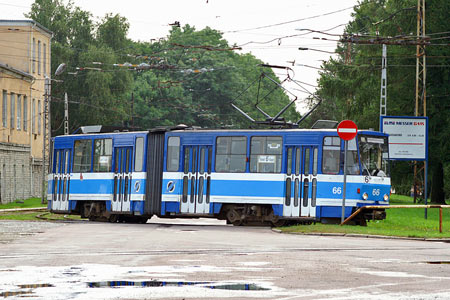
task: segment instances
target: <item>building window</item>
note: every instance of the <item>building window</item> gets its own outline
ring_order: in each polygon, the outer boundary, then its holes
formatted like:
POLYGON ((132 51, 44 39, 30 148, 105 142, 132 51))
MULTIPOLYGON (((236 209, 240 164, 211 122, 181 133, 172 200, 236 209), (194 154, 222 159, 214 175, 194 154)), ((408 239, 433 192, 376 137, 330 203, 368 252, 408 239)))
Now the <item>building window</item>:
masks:
POLYGON ((11 129, 15 128, 15 95, 16 94, 12 93, 10 95, 10 127, 11 129))
POLYGON ((92 144, 92 140, 77 140, 74 144, 74 155, 73 172, 75 173, 86 172, 90 172, 91 168, 91 160, 92 144))
POLYGON ((41 74, 41 41, 38 41, 38 58, 37 62, 38 66, 38 74, 41 74))
POLYGON ((7 91, 5 90, 3 90, 3 94, 2 111, 2 121, 3 127, 7 128, 7 91))
POLYGON ((46 45, 44 42, 43 47, 43 72, 45 76, 47 72, 47 52, 46 45))
POLYGON ((41 127, 42 113, 41 104, 41 100, 38 100, 38 105, 37 103, 38 107, 37 109, 38 111, 38 116, 37 114, 38 123, 37 128, 38 134, 41 134, 41 127))
POLYGON ((264 173, 281 173, 282 149, 282 138, 280 137, 262 136, 264 137, 252 137, 251 142, 250 169, 251 172, 264 173))
POLYGON ((324 137, 323 144, 322 170, 322 174, 338 174, 340 166, 340 148, 341 142, 339 137, 334 137, 328 136, 330 137, 324 137))
POLYGON ((31 121, 32 133, 35 134, 36 132, 35 120, 36 116, 35 117, 36 112, 35 105, 35 99, 32 99, 32 114, 31 121))
POLYGON ((96 172, 109 172, 111 171, 112 163, 112 139, 97 139, 96 141, 95 139, 94 154, 94 162, 93 171, 96 172))
POLYGON ((167 171, 178 171, 179 167, 180 155, 180 138, 178 137, 169 137, 168 139, 167 160, 167 171))
POLYGON ((35 73, 36 71, 36 65, 35 67, 36 59, 36 43, 35 38, 33 38, 32 51, 32 72, 35 73))
POLYGON ((28 130, 27 125, 28 127, 28 105, 27 96, 23 96, 23 130, 26 131, 28 130))
POLYGON ((216 153, 215 168, 216 172, 237 172, 241 173, 246 171, 247 144, 247 137, 218 137, 216 141, 216 153))
POLYGON ((17 124, 17 130, 20 130, 21 128, 21 124, 22 106, 22 97, 21 95, 17 95, 17 121, 16 126, 17 124))

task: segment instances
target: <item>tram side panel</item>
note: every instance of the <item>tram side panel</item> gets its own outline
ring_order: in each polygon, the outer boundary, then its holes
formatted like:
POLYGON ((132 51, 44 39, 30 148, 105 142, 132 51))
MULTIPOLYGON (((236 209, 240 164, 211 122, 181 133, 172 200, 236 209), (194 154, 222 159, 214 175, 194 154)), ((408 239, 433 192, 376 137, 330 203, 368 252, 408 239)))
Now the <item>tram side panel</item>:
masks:
POLYGON ((54 143, 53 160, 51 166, 51 173, 48 178, 48 209, 57 213, 68 213, 86 215, 86 210, 91 214, 94 210, 96 217, 114 216, 119 214, 138 215, 144 215, 144 205, 146 185, 145 144, 145 133, 94 134, 56 137, 54 143))

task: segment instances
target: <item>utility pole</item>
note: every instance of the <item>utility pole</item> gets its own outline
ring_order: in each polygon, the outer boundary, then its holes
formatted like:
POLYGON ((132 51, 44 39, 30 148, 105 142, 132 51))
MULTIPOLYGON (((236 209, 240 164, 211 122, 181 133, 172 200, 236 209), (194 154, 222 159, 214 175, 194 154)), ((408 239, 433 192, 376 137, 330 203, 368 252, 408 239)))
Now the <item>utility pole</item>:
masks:
MULTIPOLYGON (((417 44, 416 49, 416 84, 415 107, 415 116, 426 116, 426 59, 425 44, 417 44)), ((425 38, 425 0, 418 0, 417 7, 417 39, 420 40, 425 38)), ((427 163, 425 160, 423 167, 418 170, 417 160, 414 164, 414 203, 416 203, 417 194, 418 188, 417 190, 418 181, 417 177, 423 170, 423 177, 425 190, 424 192, 427 193, 427 184, 426 180, 427 168, 427 163)), ((424 198, 427 202, 427 195, 425 194, 424 198)), ((422 181, 420 181, 419 186, 422 186, 422 181)), ((425 219, 426 217, 426 211, 425 213, 425 219)))
MULTIPOLYGON (((43 123, 43 146, 42 169, 42 189, 41 204, 46 203, 46 193, 47 195, 46 186, 46 178, 47 174, 46 169, 47 153, 49 153, 49 139, 51 135, 50 120, 50 108, 51 80, 47 75, 45 78, 45 86, 44 90, 45 90, 44 100, 43 123)), ((40 118, 42 116, 37 116, 40 118)))
POLYGON ((387 63, 387 47, 384 43, 383 45, 382 56, 382 62, 381 83, 381 87, 380 108, 380 116, 386 116, 387 112, 387 69, 386 71, 387 63))
POLYGON ((132 91, 131 98, 131 128, 134 129, 134 94, 132 91))
MULTIPOLYGON (((42 175, 42 181, 41 202, 42 204, 46 203, 47 193, 46 187, 47 177, 47 173, 48 169, 46 169, 47 166, 47 152, 50 159, 50 149, 51 129, 51 92, 51 81, 52 79, 45 75, 45 91, 44 98, 43 127, 43 140, 42 175)), ((65 63, 61 63, 55 72, 55 76, 61 75, 67 67, 65 63)), ((40 118, 42 116, 37 116, 40 118)))
POLYGON ((64 108, 65 108, 64 119, 64 135, 68 135, 69 133, 69 120, 68 103, 68 97, 67 93, 65 93, 64 108))

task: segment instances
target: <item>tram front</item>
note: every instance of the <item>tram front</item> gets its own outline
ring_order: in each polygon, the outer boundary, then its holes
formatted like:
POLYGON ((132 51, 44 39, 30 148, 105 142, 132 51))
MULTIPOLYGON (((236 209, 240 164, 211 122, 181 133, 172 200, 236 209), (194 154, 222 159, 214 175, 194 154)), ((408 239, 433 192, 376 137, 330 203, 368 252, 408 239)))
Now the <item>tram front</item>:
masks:
MULTIPOLYGON (((391 188, 391 181, 389 171, 389 166, 388 161, 389 157, 388 146, 388 136, 382 133, 370 131, 360 131, 358 134, 358 148, 360 157, 361 171, 364 180, 360 192, 361 200, 358 206, 377 205, 389 205, 389 201, 391 188)), ((366 210, 364 214, 364 219, 368 220, 373 219, 385 219, 385 213, 384 209, 373 209, 371 210, 366 210)))

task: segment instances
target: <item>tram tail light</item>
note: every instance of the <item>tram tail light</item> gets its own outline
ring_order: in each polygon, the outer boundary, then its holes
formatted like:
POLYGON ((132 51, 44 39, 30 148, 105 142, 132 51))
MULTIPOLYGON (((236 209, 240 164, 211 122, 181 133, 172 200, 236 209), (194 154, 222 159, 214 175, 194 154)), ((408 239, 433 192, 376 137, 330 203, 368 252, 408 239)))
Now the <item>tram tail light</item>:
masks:
POLYGON ((361 191, 360 192, 360 188, 359 189, 358 187, 357 192, 359 195, 361 191))

